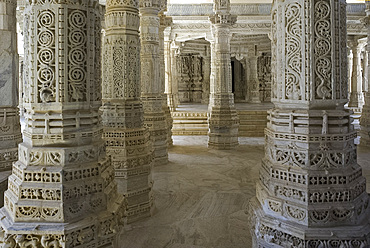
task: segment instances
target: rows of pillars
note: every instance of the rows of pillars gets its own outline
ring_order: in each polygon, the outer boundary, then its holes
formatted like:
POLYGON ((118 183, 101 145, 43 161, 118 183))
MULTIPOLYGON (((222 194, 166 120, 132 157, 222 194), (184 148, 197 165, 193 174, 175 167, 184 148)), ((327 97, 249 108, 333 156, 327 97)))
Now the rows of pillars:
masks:
MULTIPOLYGON (((161 47, 159 40, 161 2, 141 1, 120 2, 108 0, 106 7, 106 35, 104 39, 104 59, 100 59, 100 8, 96 0, 85 3, 27 3, 25 11, 25 64, 22 105, 25 109, 25 128, 5 197, 5 206, 0 211, 3 244, 13 247, 22 247, 32 243, 36 247, 78 247, 87 246, 102 247, 111 246, 121 225, 150 215, 153 206, 151 172, 153 161, 165 162, 169 142, 167 133, 169 120, 163 96, 163 63, 159 58, 161 47), (103 75, 100 74, 100 60, 104 63, 103 75), (99 119, 99 107, 102 112, 103 128, 99 119), (141 44, 138 37, 140 24, 142 33, 141 44)), ((263 247, 311 244, 341 244, 366 246, 369 229, 367 221, 369 205, 361 170, 357 164, 354 143, 355 133, 350 122, 350 113, 343 108, 347 98, 347 52, 334 46, 323 52, 319 47, 308 46, 313 55, 300 63, 309 63, 313 60, 334 63, 338 60, 339 66, 322 69, 321 64, 314 70, 297 73, 297 70, 310 70, 291 66, 293 61, 308 52, 298 44, 294 50, 285 51, 277 49, 278 45, 295 38, 307 21, 345 24, 345 0, 333 1, 315 0, 314 10, 303 12, 304 0, 290 3, 280 0, 274 2, 273 16, 274 24, 273 42, 275 57, 273 92, 275 108, 270 111, 270 121, 267 131, 266 155, 261 171, 261 180, 257 186, 257 199, 252 207, 255 215, 255 243, 263 247), (289 24, 294 32, 281 32, 285 27, 281 17, 294 15, 295 22, 289 24), (285 73, 281 73, 276 64, 286 65, 285 73), (307 80, 306 75, 310 75, 317 80, 307 80), (283 192, 296 192, 292 197, 283 192), (336 203, 336 208, 328 207, 332 202, 336 203)), ((229 149, 237 145, 238 121, 231 91, 230 48, 230 27, 233 22, 228 1, 215 1, 213 21, 214 39, 211 46, 211 81, 209 146, 218 149, 229 149)), ((9 37, 10 57, 6 57, 12 72, 4 83, 4 99, 12 101, 3 103, 3 124, 13 123, 9 136, 13 147, 19 142, 19 128, 16 111, 17 64, 15 22, 15 1, 0 1, 3 18, 2 37, 9 37)), ((346 32, 333 25, 319 31, 309 29, 315 40, 328 44, 335 35, 339 38, 340 46, 345 47, 346 32)))

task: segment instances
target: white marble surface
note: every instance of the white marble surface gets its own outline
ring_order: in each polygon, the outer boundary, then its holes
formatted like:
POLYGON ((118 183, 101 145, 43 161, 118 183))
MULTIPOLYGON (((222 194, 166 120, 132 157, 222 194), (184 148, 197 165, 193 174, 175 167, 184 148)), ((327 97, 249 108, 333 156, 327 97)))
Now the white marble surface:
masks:
POLYGON ((241 139, 241 145, 234 151, 219 151, 207 149, 207 136, 174 136, 174 146, 170 151, 168 164, 155 167, 153 171, 155 202, 156 208, 152 218, 133 224, 121 233, 118 247, 148 247, 152 248, 167 247, 175 248, 208 247, 248 247, 250 237, 247 222, 247 218, 244 212, 249 199, 255 194, 255 181, 263 150, 263 138, 241 139))
MULTIPOLYGON (((263 150, 264 138, 239 138, 240 145, 236 150, 228 151, 209 150, 206 146, 207 136, 174 136, 174 147, 170 149, 169 164, 155 167, 153 171, 155 202, 156 207, 153 217, 128 226, 121 232, 118 247, 145 248, 251 248, 251 243, 247 217, 244 212, 249 199, 255 195, 255 183, 258 177, 258 171, 264 151, 263 150)), ((370 148, 360 148, 358 161, 363 167, 370 182, 370 148)))

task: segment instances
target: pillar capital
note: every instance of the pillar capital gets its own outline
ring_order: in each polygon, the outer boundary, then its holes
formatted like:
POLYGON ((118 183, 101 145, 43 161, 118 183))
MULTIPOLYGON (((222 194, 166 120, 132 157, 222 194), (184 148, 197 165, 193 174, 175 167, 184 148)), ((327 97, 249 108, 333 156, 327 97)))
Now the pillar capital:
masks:
POLYGON ((144 11, 150 11, 148 10, 157 11, 159 12, 162 9, 163 5, 163 1, 161 0, 139 0, 139 7, 141 12, 144 11))

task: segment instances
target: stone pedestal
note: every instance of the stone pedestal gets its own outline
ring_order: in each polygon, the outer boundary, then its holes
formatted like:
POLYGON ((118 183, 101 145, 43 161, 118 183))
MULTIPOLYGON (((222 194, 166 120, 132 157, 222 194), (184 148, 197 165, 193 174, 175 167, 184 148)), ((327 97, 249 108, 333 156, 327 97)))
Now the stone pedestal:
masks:
POLYGON ((238 145, 238 131, 239 121, 234 104, 234 98, 232 90, 230 47, 230 41, 231 37, 230 30, 231 24, 235 21, 230 14, 230 2, 218 0, 214 2, 214 9, 215 15, 211 19, 213 26, 214 41, 211 44, 211 74, 210 91, 209 114, 208 122, 209 124, 209 130, 208 134, 209 138, 208 143, 208 148, 221 149, 231 149, 238 145))
MULTIPOLYGON (((103 106, 101 107, 104 130, 103 137, 106 143, 107 154, 111 156, 112 162, 115 172, 115 178, 118 185, 118 192, 124 196, 126 204, 125 219, 128 223, 150 216, 153 203, 151 192, 152 185, 151 172, 153 157, 153 153, 148 129, 144 125, 144 116, 142 103, 140 99, 140 54, 139 27, 140 23, 139 14, 139 0, 129 1, 131 2, 107 0, 105 20, 106 26, 106 34, 103 46, 103 90, 103 106)), ((157 108, 162 109, 160 98, 157 108)))
POLYGON ((255 247, 368 247, 370 235, 369 214, 370 208, 366 185, 361 168, 357 163, 356 147, 353 142, 357 135, 352 126, 351 111, 345 109, 344 105, 347 101, 347 60, 346 37, 346 0, 287 1, 276 0, 272 10, 273 26, 272 31, 273 75, 273 101, 275 108, 269 111, 268 125, 265 131, 266 136, 265 153, 256 190, 257 197, 251 201, 251 214, 252 234, 255 247))
POLYGON ((4 196, 5 207, 0 210, 0 223, 2 230, 0 241, 4 247, 104 247, 111 246, 123 217, 123 198, 117 195, 116 186, 113 180, 113 169, 109 160, 105 155, 105 147, 101 137, 102 129, 99 123, 100 116, 98 110, 101 103, 100 46, 100 8, 97 0, 85 2, 51 3, 46 4, 40 1, 26 2, 24 27, 25 43, 23 105, 25 109, 25 128, 23 134, 23 143, 19 144, 18 161, 13 164, 12 174, 9 178, 8 189, 4 196))
POLYGON ((154 0, 148 1, 140 0, 140 16, 141 56, 141 98, 143 103, 144 113, 144 124, 149 130, 154 150, 154 156, 155 164, 160 164, 168 162, 167 123, 167 118, 164 111, 163 104, 163 98, 164 90, 161 82, 160 69, 161 60, 160 56, 159 35, 160 20, 158 15, 161 8, 161 0, 154 0))

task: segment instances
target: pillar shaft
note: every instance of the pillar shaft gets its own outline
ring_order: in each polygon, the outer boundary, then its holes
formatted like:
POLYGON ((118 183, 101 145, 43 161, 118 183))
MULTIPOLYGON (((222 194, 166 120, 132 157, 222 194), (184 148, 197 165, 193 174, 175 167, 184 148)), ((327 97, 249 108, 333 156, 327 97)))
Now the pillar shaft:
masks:
MULTIPOLYGON (((160 18, 159 38, 160 50, 160 77, 162 89, 161 92, 163 93, 162 96, 162 104, 164 112, 166 117, 167 127, 167 140, 168 146, 172 146, 173 144, 172 133, 173 121, 170 108, 168 104, 168 96, 166 88, 166 62, 165 62, 168 50, 168 42, 165 42, 165 35, 164 33, 166 28, 170 26, 172 22, 172 18, 168 17, 161 13, 160 18)), ((166 9, 162 9, 163 12, 166 9)))
POLYGON ((106 31, 103 47, 103 104, 101 108, 104 128, 103 138, 106 142, 107 152, 111 157, 115 172, 115 178, 118 185, 118 192, 124 196, 127 203, 125 216, 128 223, 151 215, 152 202, 151 189, 152 185, 151 176, 151 171, 153 156, 149 133, 147 128, 145 128, 143 118, 143 107, 140 98, 140 51, 139 28, 140 23, 139 14, 139 0, 129 1, 122 1, 108 0, 106 6, 106 13, 105 17, 106 31))
POLYGON ((171 72, 170 77, 171 75, 171 80, 168 84, 171 82, 171 86, 167 89, 171 90, 171 94, 169 96, 169 105, 171 110, 174 112, 179 104, 179 96, 178 98, 179 92, 179 71, 180 71, 178 66, 180 62, 179 53, 180 46, 178 42, 172 41, 170 44, 170 66, 171 72))
POLYGON ((164 92, 161 80, 160 69, 161 60, 160 55, 159 36, 160 20, 158 15, 161 8, 161 1, 157 0, 140 0, 140 14, 141 56, 141 97, 144 109, 144 123, 149 130, 154 150, 154 156, 155 164, 160 164, 168 162, 167 123, 167 119, 163 107, 163 96, 164 92))
POLYGON ((230 14, 230 1, 226 1, 216 0, 214 3, 214 11, 215 15, 211 18, 214 37, 214 39, 211 43, 211 77, 210 88, 209 119, 208 145, 210 148, 221 149, 230 149, 238 145, 238 130, 239 122, 234 103, 234 97, 232 91, 231 59, 230 54, 230 42, 231 36, 230 31, 231 25, 235 20, 230 14))
POLYGON ((357 163, 356 147, 353 142, 356 136, 352 123, 351 111, 345 109, 344 105, 347 101, 347 65, 346 0, 298 0, 294 1, 276 0, 273 5, 272 14, 272 56, 273 60, 272 99, 275 106, 269 113, 266 135, 265 154, 256 188, 256 199, 251 201, 254 247, 367 247, 370 233, 369 218, 369 197, 366 191, 366 184, 361 168, 357 163))
MULTIPOLYGON (((369 53, 367 47, 368 46, 366 46, 363 52, 363 61, 362 65, 363 71, 362 88, 363 93, 368 92, 368 84, 369 68, 369 53)), ((367 44, 367 39, 366 42, 367 44)))
POLYGON ((173 57, 171 51, 171 42, 169 39, 168 34, 166 35, 165 33, 164 39, 165 37, 164 46, 164 51, 165 71, 165 93, 167 97, 167 104, 171 112, 175 111, 175 106, 172 93, 172 87, 173 89, 172 82, 172 71, 173 65, 172 67, 173 60, 172 62, 173 57))
POLYGON ((350 98, 348 105, 351 108, 361 109, 364 103, 362 88, 362 83, 363 77, 362 70, 361 55, 364 44, 360 43, 360 41, 355 38, 354 36, 354 40, 350 42, 353 55, 353 61, 352 65, 353 65, 351 81, 350 98))
POLYGON ((4 1, 0 1, 0 59, 1 62, 0 67, 0 171, 6 171, 11 170, 12 163, 17 160, 18 143, 22 141, 19 118, 17 107, 18 103, 18 61, 17 44, 16 21, 16 11, 17 1, 4 1))
POLYGON ((248 55, 249 63, 249 73, 250 81, 248 82, 250 91, 250 94, 249 101, 253 103, 261 103, 260 94, 260 90, 258 76, 258 57, 256 53, 256 47, 255 46, 251 47, 250 46, 250 51, 248 55))
POLYGON ((38 1, 26 2, 24 29, 24 39, 25 43, 23 105, 25 109, 25 128, 23 134, 23 143, 19 144, 18 161, 13 164, 13 172, 9 179, 8 189, 5 193, 5 207, 0 210, 2 233, 2 242, 9 247, 26 247, 31 245, 35 247, 105 247, 111 245, 123 214, 118 203, 123 204, 123 198, 116 195, 116 185, 112 179, 113 173, 110 162, 106 157, 104 144, 101 138, 102 129, 99 123, 99 107, 101 103, 100 48, 100 8, 97 0, 84 3, 73 2, 55 4, 38 1), (108 202, 108 198, 117 200, 108 202))
POLYGON ((211 61, 210 46, 206 46, 206 50, 203 63, 204 73, 203 71, 204 76, 202 86, 202 103, 207 104, 209 104, 210 94, 210 77, 211 65, 211 61))

